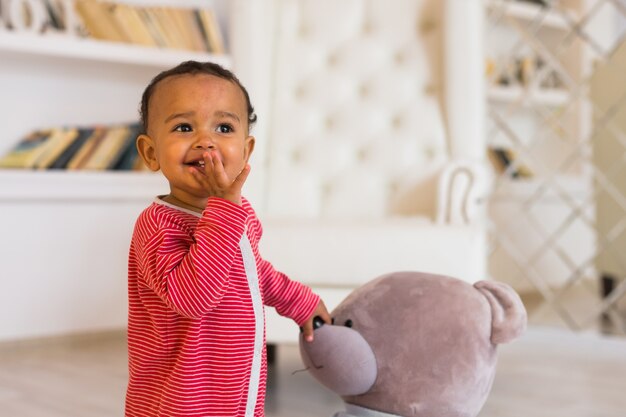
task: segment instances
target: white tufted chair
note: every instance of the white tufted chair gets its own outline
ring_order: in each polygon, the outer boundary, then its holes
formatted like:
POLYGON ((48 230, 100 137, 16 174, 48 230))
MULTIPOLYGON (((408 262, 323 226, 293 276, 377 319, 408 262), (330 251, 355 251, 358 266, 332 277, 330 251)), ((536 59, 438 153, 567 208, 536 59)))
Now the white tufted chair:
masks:
MULTIPOLYGON (((382 273, 406 269, 445 273, 472 281, 485 278, 485 251, 484 232, 474 203, 481 191, 476 169, 463 158, 452 158, 437 94, 443 72, 437 47, 441 42, 441 11, 436 0, 276 0, 275 5, 274 79, 270 105, 269 145, 266 151, 267 165, 266 204, 262 214, 265 231, 261 251, 277 268, 310 285, 321 294, 330 310, 354 288, 382 273)), ((268 310, 268 343, 295 341, 297 336, 291 323, 268 310)))

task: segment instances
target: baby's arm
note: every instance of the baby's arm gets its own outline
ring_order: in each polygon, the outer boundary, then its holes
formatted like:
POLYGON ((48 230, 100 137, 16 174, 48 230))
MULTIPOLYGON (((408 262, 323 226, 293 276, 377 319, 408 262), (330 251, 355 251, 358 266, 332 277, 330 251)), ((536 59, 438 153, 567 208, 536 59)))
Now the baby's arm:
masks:
POLYGON ((173 219, 165 215, 159 215, 158 223, 145 225, 154 229, 142 246, 143 254, 142 275, 146 283, 170 308, 187 317, 199 317, 207 313, 220 303, 222 297, 228 287, 230 270, 239 249, 239 242, 243 234, 248 214, 242 207, 228 201, 217 198, 210 198, 193 236, 173 219))
POLYGON ((311 315, 319 303, 320 299, 318 295, 314 294, 309 287, 299 282, 290 279, 283 273, 278 271, 266 260, 260 259, 258 266, 259 274, 263 289, 265 304, 275 308, 280 315, 291 318, 301 327, 311 315))
POLYGON ((313 324, 313 320, 317 315, 327 324, 331 324, 331 318, 324 303, 318 295, 314 294, 309 287, 299 282, 291 280, 284 274, 276 270, 269 262, 262 260, 260 264, 261 275, 264 276, 265 303, 270 306, 275 307, 279 314, 293 319, 301 328, 303 332, 305 340, 312 341, 314 332, 313 324))

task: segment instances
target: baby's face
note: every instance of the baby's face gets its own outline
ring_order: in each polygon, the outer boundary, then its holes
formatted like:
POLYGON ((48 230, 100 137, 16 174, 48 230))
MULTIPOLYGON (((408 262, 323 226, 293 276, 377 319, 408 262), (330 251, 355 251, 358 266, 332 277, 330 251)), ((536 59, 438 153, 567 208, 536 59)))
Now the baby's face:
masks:
POLYGON ((205 198, 209 196, 192 174, 192 170, 204 171, 204 167, 201 163, 203 153, 211 149, 215 149, 223 163, 228 178, 233 181, 244 167, 248 160, 254 145, 254 138, 248 135, 248 118, 246 101, 243 92, 235 83, 215 76, 201 74, 169 77, 158 83, 149 103, 148 137, 154 142, 155 158, 158 166, 170 183, 171 191, 175 196, 205 198))

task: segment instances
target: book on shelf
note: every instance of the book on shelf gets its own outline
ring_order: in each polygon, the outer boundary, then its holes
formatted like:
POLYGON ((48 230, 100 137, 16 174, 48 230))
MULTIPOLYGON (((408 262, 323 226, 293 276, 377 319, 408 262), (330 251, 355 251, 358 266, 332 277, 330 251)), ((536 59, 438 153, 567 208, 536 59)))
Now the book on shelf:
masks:
POLYGON ((70 159, 66 165, 66 169, 70 170, 74 170, 83 168, 88 160, 94 152, 100 143, 105 134, 105 128, 99 127, 95 128, 91 134, 84 143, 70 159))
POLYGON ((0 159, 0 168, 31 169, 101 170, 123 170, 142 169, 143 162, 139 159, 134 140, 141 131, 140 123, 125 124, 106 126, 54 128, 36 131, 29 134, 4 155, 0 159))
POLYGON ((144 24, 150 35, 158 47, 165 48, 169 47, 167 37, 157 20, 156 16, 153 9, 149 8, 136 8, 137 14, 144 24))
MULTIPOLYGON (((128 126, 124 125, 107 129, 105 136, 102 141, 100 146, 96 150, 92 156, 87 162, 84 169, 93 169, 98 170, 111 169, 115 169, 119 161, 128 149, 136 150, 135 144, 137 135, 140 133, 139 125, 132 125, 128 126)), ((136 152, 132 156, 137 157, 136 152)))
POLYGON ((195 17, 194 11, 189 9, 181 9, 170 8, 166 9, 168 17, 170 21, 177 31, 187 49, 200 52, 204 51, 208 51, 195 17))
POLYGON ((158 46, 164 48, 176 48, 177 46, 174 38, 171 32, 167 30, 166 26, 164 27, 159 17, 160 13, 159 9, 154 7, 148 8, 141 8, 137 10, 140 17, 145 24, 150 34, 158 46))
POLYGON ((543 7, 547 7, 551 6, 554 1, 555 0, 515 0, 516 2, 523 3, 528 3, 536 5, 543 7))
POLYGON ((126 4, 113 4, 110 11, 113 16, 113 18, 119 22, 121 27, 130 43, 152 47, 156 47, 161 46, 152 35, 146 23, 140 14, 138 9, 126 4))
POLYGON ((74 140, 77 134, 76 129, 62 129, 55 128, 46 130, 40 130, 33 132, 27 136, 2 158, 0 158, 0 167, 5 168, 21 168, 44 169, 49 167, 70 145, 74 140))
POLYGON ((518 179, 525 178, 529 178, 533 177, 532 171, 525 165, 519 162, 516 154, 512 149, 501 147, 489 147, 488 152, 488 157, 492 165, 498 174, 507 174, 512 178, 518 179))
POLYGON ((166 47, 173 49, 192 49, 191 45, 188 45, 185 39, 184 35, 175 23, 173 19, 173 15, 169 9, 165 7, 155 7, 148 10, 148 12, 156 23, 156 27, 166 42, 166 47))
POLYGON ((114 159, 118 158, 125 146, 130 134, 130 129, 125 126, 119 126, 106 129, 97 144, 93 149, 89 156, 84 160, 84 165, 80 168, 90 170, 101 170, 108 169, 113 163, 114 159))
POLYGON ((48 167, 50 169, 66 169, 68 164, 71 159, 91 136, 93 133, 94 128, 82 128, 78 130, 78 134, 75 140, 60 154, 56 160, 51 163, 48 167))
POLYGON ((75 9, 79 17, 90 36, 96 39, 105 40, 115 42, 128 42, 126 36, 122 33, 121 29, 117 23, 116 19, 113 18, 109 9, 109 4, 98 1, 88 0, 76 0, 75 5, 75 9))
POLYGON ((34 168, 37 161, 46 151, 47 140, 52 134, 52 130, 39 130, 31 133, 25 137, 12 149, 0 159, 0 168, 34 168))
POLYGON ((204 35, 207 45, 209 51, 218 54, 224 53, 224 42, 216 16, 213 10, 209 9, 196 10, 197 19, 200 23, 200 27, 204 35))
POLYGON ((127 144, 126 149, 122 149, 117 159, 112 164, 110 169, 117 170, 149 170, 147 166, 143 162, 143 160, 139 157, 137 148, 136 148, 134 139, 127 144))
POLYGON ((47 144, 45 152, 41 156, 34 164, 34 168, 41 169, 45 169, 51 166, 72 143, 78 135, 78 129, 53 129, 51 135, 47 140, 47 144))
POLYGON ((78 16, 89 35, 96 39, 134 44, 152 47, 159 47, 222 54, 225 50, 223 37, 219 27, 219 23, 213 10, 157 6, 138 6, 95 0, 76 0, 76 11, 78 16))
POLYGON ((67 23, 65 20, 64 6, 61 0, 46 0, 43 1, 46 12, 48 16, 48 21, 47 25, 57 31, 62 31, 66 29, 67 23))

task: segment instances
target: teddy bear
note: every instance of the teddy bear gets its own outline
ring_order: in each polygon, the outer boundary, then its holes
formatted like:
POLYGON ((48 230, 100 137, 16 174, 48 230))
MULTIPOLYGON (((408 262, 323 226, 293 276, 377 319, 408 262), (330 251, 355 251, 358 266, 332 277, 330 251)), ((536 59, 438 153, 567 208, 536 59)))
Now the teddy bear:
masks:
POLYGON ((300 352, 302 360, 312 376, 343 399, 346 409, 337 413, 335 417, 361 416, 366 417, 476 417, 484 405, 493 384, 497 359, 497 345, 514 340, 525 331, 527 320, 526 310, 518 294, 507 284, 485 280, 470 284, 459 279, 435 274, 406 271, 383 275, 354 290, 331 312, 333 324, 326 324, 318 317, 314 322, 314 341, 307 342, 300 338, 300 352))

